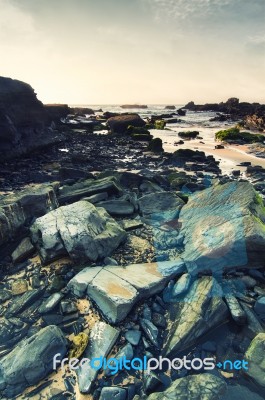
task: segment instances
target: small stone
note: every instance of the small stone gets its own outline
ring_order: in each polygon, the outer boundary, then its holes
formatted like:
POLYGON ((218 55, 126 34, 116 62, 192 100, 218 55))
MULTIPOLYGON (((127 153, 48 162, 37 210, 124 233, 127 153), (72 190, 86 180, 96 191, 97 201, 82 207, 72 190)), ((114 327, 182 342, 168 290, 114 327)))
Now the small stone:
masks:
POLYGON ((251 289, 254 288, 254 287, 257 283, 257 281, 253 278, 249 276, 246 275, 244 276, 240 279, 244 284, 247 289, 251 289))
POLYGON ((153 313, 152 317, 152 321, 157 327, 166 328, 167 324, 165 317, 159 313, 153 313))
POLYGON ((158 330, 156 326, 150 321, 146 319, 140 319, 140 322, 141 326, 148 338, 154 346, 159 347, 158 340, 158 330))
POLYGON ((26 280, 24 279, 18 279, 13 282, 12 283, 11 287, 12 293, 13 295, 17 295, 25 293, 28 289, 28 284, 26 280))
POLYGON ((124 359, 128 360, 132 360, 134 355, 134 351, 132 345, 129 343, 123 347, 116 353, 114 358, 115 358, 117 362, 115 365, 113 364, 115 362, 111 361, 110 360, 109 365, 113 367, 108 367, 105 372, 106 377, 107 376, 110 376, 115 374, 121 370, 117 371, 116 372, 116 368, 119 360, 124 359))
POLYGON ((117 266, 118 264, 118 262, 114 259, 110 257, 106 257, 105 259, 104 257, 104 264, 107 265, 112 265, 117 266))
POLYGON ((63 294, 61 293, 53 293, 49 298, 45 300, 39 308, 39 310, 38 310, 40 314, 45 314, 52 310, 53 310, 63 297, 63 294))
POLYGON ((34 253, 35 249, 31 242, 29 238, 27 237, 28 238, 24 238, 12 254, 11 256, 12 258, 13 263, 17 263, 23 261, 32 254, 34 253))
POLYGON ((60 304, 60 309, 62 314, 69 314, 73 313, 77 311, 77 307, 76 306, 72 301, 68 300, 62 300, 60 304))
POLYGON ((5 289, 1 289, 3 290, 0 290, 0 303, 3 303, 8 300, 12 297, 12 295, 10 291, 5 289))
POLYGON ((136 346, 138 345, 141 337, 141 332, 137 330, 130 330, 126 332, 125 335, 126 340, 133 345, 136 346))

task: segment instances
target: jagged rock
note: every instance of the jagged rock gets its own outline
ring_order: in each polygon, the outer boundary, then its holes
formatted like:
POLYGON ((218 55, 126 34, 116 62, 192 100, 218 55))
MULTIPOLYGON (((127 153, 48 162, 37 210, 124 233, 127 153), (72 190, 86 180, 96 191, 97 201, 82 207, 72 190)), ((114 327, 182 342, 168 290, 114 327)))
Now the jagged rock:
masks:
POLYGON ((113 133, 118 133, 123 134, 121 133, 126 133, 128 126, 141 127, 145 126, 145 123, 143 119, 137 114, 128 114, 126 115, 121 115, 114 117, 109 118, 107 122, 107 125, 113 133))
POLYGON ((43 263, 46 263, 62 256, 68 255, 74 260, 80 262, 88 260, 96 260, 99 258, 103 258, 111 254, 126 237, 126 233, 107 213, 103 208, 97 208, 87 201, 80 201, 67 206, 63 206, 37 219, 31 228, 32 239, 38 250, 43 263))
POLYGON ((213 277, 203 277, 194 282, 194 283, 186 296, 181 302, 177 301, 176 304, 172 303, 170 317, 173 322, 170 328, 163 351, 166 356, 173 355, 187 348, 191 345, 200 337, 205 333, 219 324, 224 323, 228 316, 228 311, 227 307, 222 299, 222 289, 213 277))
POLYGON ((93 369, 89 361, 95 358, 100 359, 102 356, 102 359, 108 355, 116 341, 119 335, 119 330, 118 330, 103 322, 97 322, 93 327, 91 331, 88 345, 82 357, 88 359, 87 363, 82 363, 82 366, 77 370, 78 382, 79 389, 81 393, 90 393, 91 387, 98 374, 98 370, 100 369, 100 364, 95 363, 93 369))
POLYGON ((179 237, 182 238, 185 250, 182 255, 188 265, 188 270, 192 272, 209 270, 215 273, 220 272, 225 268, 229 268, 247 266, 263 265, 265 254, 265 210, 262 200, 255 191, 252 185, 248 182, 229 182, 225 184, 214 186, 190 196, 188 203, 181 209, 179 221, 182 226, 179 237))
POLYGON ((33 253, 35 249, 30 240, 28 237, 23 239, 15 250, 11 255, 13 263, 15 263, 20 262, 24 260, 28 257, 33 253))
POLYGON ((58 142, 60 139, 56 133, 52 126, 52 119, 42 103, 37 98, 31 86, 23 82, 4 77, 0 77, 0 155, 2 161, 28 152, 34 149, 58 142))
POLYGON ((109 195, 119 195, 122 191, 121 187, 120 187, 116 178, 112 176, 106 177, 101 179, 93 180, 95 179, 90 179, 71 185, 65 185, 59 189, 58 198, 59 204, 62 205, 68 203, 72 203, 81 199, 82 198, 93 195, 101 193, 106 193, 109 195))
POLYGON ((3 303, 8 300, 12 297, 12 293, 8 290, 4 289, 1 289, 0 292, 0 303, 3 303))
POLYGON ((175 298, 178 296, 182 295, 187 292, 192 281, 191 275, 189 274, 183 274, 177 281, 173 288, 172 289, 172 297, 175 298))
POLYGON ((86 292, 95 302, 106 318, 112 323, 117 323, 125 318, 135 303, 139 300, 154 295, 162 290, 170 279, 184 272, 185 268, 185 264, 179 260, 174 261, 145 264, 131 264, 125 267, 116 266, 112 266, 87 268, 78 274, 68 283, 68 287, 74 295, 81 296, 86 292))
POLYGON ((245 311, 241 308, 240 304, 237 299, 233 296, 226 296, 225 299, 230 312, 233 319, 238 325, 243 325, 246 323, 247 319, 247 317, 245 311))
POLYGON ((88 197, 84 197, 83 200, 89 201, 90 203, 95 204, 101 201, 107 200, 108 196, 108 193, 107 192, 103 192, 101 193, 95 194, 88 197))
POLYGON ((55 326, 49 326, 42 329, 37 333, 29 338, 23 340, 7 355, 0 360, 0 389, 3 396, 12 399, 23 391, 27 387, 36 384, 42 379, 46 377, 53 369, 53 358, 55 354, 60 353, 60 358, 58 355, 58 359, 62 359, 66 353, 67 349, 67 342, 59 328, 55 326))
POLYGON ((158 332, 159 334, 157 327, 150 321, 144 318, 143 317, 140 321, 141 326, 144 331, 146 335, 150 341, 155 347, 159 348, 158 339, 158 332))
POLYGON ((245 360, 248 361, 248 369, 245 373, 254 380, 258 384, 263 387, 265 387, 265 367, 264 362, 265 340, 265 333, 259 333, 252 341, 245 355, 245 360))
POLYGON ((171 385, 166 391, 157 393, 153 393, 149 396, 148 396, 147 400, 176 400, 174 399, 183 400, 217 400, 222 398, 226 391, 226 383, 221 379, 209 373, 204 373, 206 374, 193 375, 178 379, 174 382, 171 385))
POLYGON ((255 314, 249 306, 242 301, 241 300, 240 304, 246 315, 247 321, 247 325, 245 329, 246 335, 252 339, 259 333, 262 333, 264 330, 255 314))
POLYGON ((24 224, 30 223, 33 218, 39 217, 56 208, 57 208, 58 204, 53 186, 49 185, 35 185, 34 188, 26 189, 14 194, 3 197, 0 200, 0 246, 16 236, 22 229, 24 224))
POLYGON ((155 219, 166 219, 168 214, 168 219, 172 219, 178 216, 180 211, 184 204, 185 204, 183 200, 178 197, 174 192, 168 192, 162 191, 164 192, 160 192, 152 193, 145 195, 139 199, 139 207, 140 211, 143 216, 150 216, 155 219))

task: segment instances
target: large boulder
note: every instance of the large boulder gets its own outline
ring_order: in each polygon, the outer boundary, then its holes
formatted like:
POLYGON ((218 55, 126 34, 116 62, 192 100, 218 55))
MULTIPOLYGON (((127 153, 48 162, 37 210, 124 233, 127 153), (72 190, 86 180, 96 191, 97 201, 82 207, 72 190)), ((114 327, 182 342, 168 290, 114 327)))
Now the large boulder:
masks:
POLYGON ((185 249, 183 256, 191 272, 204 270, 205 271, 221 272, 225 268, 230 268, 248 266, 260 266, 264 265, 265 253, 265 209, 262 198, 256 193, 252 185, 247 182, 230 182, 223 185, 214 186, 190 196, 188 203, 181 209, 179 221, 182 226, 180 234, 180 238, 183 242, 185 249))
POLYGON ((34 188, 22 190, 22 191, 0 198, 0 245, 14 238, 23 227, 25 224, 29 224, 34 218, 42 216, 53 209, 57 208, 58 204, 53 185, 35 185, 34 188))
POLYGON ((263 387, 265 387, 265 362, 264 358, 265 346, 265 333, 259 333, 252 341, 245 355, 245 358, 248 362, 248 368, 247 375, 252 379, 258 384, 263 387))
POLYGON ((86 293, 96 304, 102 313, 111 323, 115 324, 123 320, 128 314, 136 302, 142 299, 147 298, 161 291, 165 287, 169 280, 183 273, 185 269, 185 264, 180 260, 176 260, 156 263, 132 264, 125 267, 113 266, 86 268, 78 274, 68 283, 68 287, 74 295, 82 297, 86 293))
POLYGON ((154 393, 148 396, 147 400, 176 400, 174 399, 183 400, 221 400, 226 391, 227 387, 225 382, 217 376, 207 373, 203 374, 193 375, 178 379, 172 383, 170 387, 166 391, 162 392, 154 393))
POLYGON ((145 126, 145 123, 143 119, 137 114, 124 114, 126 115, 121 115, 114 117, 109 118, 107 122, 108 127, 110 128, 111 132, 116 133, 123 134, 121 133, 126 133, 128 126, 141 127, 145 126))
POLYGON ((169 331, 163 351, 166 356, 172 356, 189 347, 199 338, 213 328, 224 322, 228 319, 228 310, 226 305, 222 299, 222 290, 216 280, 212 277, 205 276, 195 281, 187 295, 183 298, 176 299, 176 302, 171 305, 170 319, 173 321, 169 331))
POLYGON ((60 329, 56 326, 51 325, 42 329, 37 333, 31 337, 23 340, 8 354, 0 360, 0 390, 3 396, 8 398, 13 399, 19 394, 23 392, 26 387, 37 384, 41 380, 47 376, 53 369, 53 357, 59 352, 58 360, 63 358, 67 351, 67 342, 60 329))
POLYGON ((126 237, 126 232, 109 215, 103 208, 98 208, 86 201, 80 201, 70 205, 61 207, 36 220, 31 229, 33 243, 35 243, 40 255, 41 259, 44 264, 54 259, 60 258, 62 256, 69 255, 74 261, 83 262, 90 260, 95 261, 110 255, 126 237))
POLYGON ((23 82, 4 77, 0 77, 0 152, 1 160, 11 158, 28 152, 32 150, 55 142, 59 140, 58 136, 53 128, 52 119, 45 107, 37 98, 31 86, 23 82))

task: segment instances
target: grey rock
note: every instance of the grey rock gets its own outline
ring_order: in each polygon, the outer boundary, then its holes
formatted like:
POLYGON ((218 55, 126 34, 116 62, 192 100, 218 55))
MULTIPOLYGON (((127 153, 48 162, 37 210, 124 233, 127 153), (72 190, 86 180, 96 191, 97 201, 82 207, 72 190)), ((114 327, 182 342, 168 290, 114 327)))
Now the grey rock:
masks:
MULTIPOLYGON (((132 360, 134 355, 134 353, 132 345, 129 343, 127 344, 121 348, 119 350, 115 355, 114 357, 117 361, 117 365, 121 359, 132 360)), ((105 374, 107 376, 115 375, 115 370, 117 366, 115 360, 115 364, 114 366, 114 361, 110 361, 109 364, 112 367, 106 369, 105 374)))
POLYGON ((12 297, 12 293, 8 290, 4 289, 1 289, 0 292, 0 303, 3 303, 8 300, 12 297))
POLYGON ((264 362, 265 340, 265 333, 259 333, 252 341, 246 353, 244 359, 249 362, 248 369, 245 373, 255 381, 259 385, 262 387, 265 387, 265 367, 264 362))
POLYGON ((114 259, 110 257, 106 257, 104 260, 104 264, 107 265, 116 265, 117 267, 118 263, 115 259, 114 259))
POLYGON ((157 328, 152 322, 148 320, 143 318, 144 319, 140 319, 140 323, 143 330, 150 341, 155 347, 159 348, 158 340, 158 336, 159 332, 157 328))
POLYGON ((104 178, 93 180, 90 179, 70 186, 66 185, 60 188, 58 196, 58 200, 60 205, 68 203, 72 203, 81 199, 81 198, 89 196, 100 193, 108 193, 108 195, 118 195, 123 192, 120 187, 116 178, 112 176, 104 178))
POLYGON ((40 314, 44 314, 49 312, 55 308, 60 301, 64 296, 62 293, 54 293, 42 303, 38 310, 40 314))
POLYGON ((208 341, 202 344, 202 350, 209 352, 215 353, 217 348, 216 343, 213 341, 208 341))
POLYGON ((226 391, 226 386, 225 382, 221 379, 209 373, 193 375, 178 379, 174 382, 171 385, 165 392, 152 393, 147 399, 150 400, 176 400, 174 399, 183 400, 221 400, 226 391))
POLYGON ((85 268, 69 281, 67 287, 75 296, 79 297, 83 297, 85 295, 88 286, 102 269, 102 267, 88 267, 86 268, 85 268))
POLYGON ((141 332, 138 330, 129 330, 125 333, 125 337, 128 342, 135 346, 137 346, 139 343, 141 336, 141 332))
POLYGON ((172 290, 172 297, 174 298, 187 292, 191 283, 191 275, 189 274, 183 274, 177 281, 172 290))
MULTIPOLYGON (((87 294, 93 299, 104 315, 111 323, 115 324, 124 319, 137 301, 151 296, 161 291, 167 283, 169 279, 178 275, 185 270, 185 265, 182 261, 176 260, 171 262, 167 262, 144 264, 131 264, 125 267, 115 266, 108 266, 98 272, 87 285, 87 294)), ((72 287, 76 294, 78 291, 78 285, 75 284, 76 280, 82 281, 82 291, 84 287, 84 275, 82 271, 80 280, 78 274, 74 279, 74 283, 69 282, 68 287, 72 287)))
POLYGON ((69 255, 74 261, 83 262, 90 260, 96 261, 99 258, 103 258, 111 254, 126 237, 126 232, 101 208, 96 209, 93 205, 85 201, 80 201, 70 205, 61 207, 36 220, 31 228, 32 238, 38 250, 43 263, 46 263, 62 256, 69 255))
POLYGON ((1 245, 18 236, 18 235, 25 223, 29 223, 33 218, 42 216, 51 210, 57 208, 58 204, 53 186, 49 185, 35 185, 34 188, 22 190, 19 193, 6 196, 0 200, 0 245, 1 245))
POLYGON ((58 359, 62 359, 66 353, 67 349, 67 342, 59 328, 55 326, 50 326, 40 330, 40 331, 31 337, 23 340, 7 355, 0 360, 0 386, 2 390, 2 394, 8 398, 12 399, 23 391, 27 387, 36 384, 50 373, 53 367, 53 358, 55 354, 60 353, 58 359))
POLYGON ((259 317, 263 320, 265 320, 265 296, 258 298, 254 306, 254 310, 259 317))
POLYGON ((103 207, 110 215, 117 216, 128 216, 133 214, 135 210, 134 205, 128 202, 129 201, 119 200, 109 200, 105 201, 102 201, 97 204, 98 207, 103 207))
POLYGON ((229 310, 234 321, 239 325, 245 325, 247 318, 245 311, 241 308, 240 304, 237 299, 233 296, 225 296, 225 299, 229 310))
POLYGON ((127 231, 129 231, 143 227, 143 223, 139 220, 135 219, 131 220, 123 220, 121 223, 122 227, 127 231))
POLYGON ((172 303, 171 310, 171 319, 173 319, 166 341, 164 348, 164 353, 166 356, 170 356, 183 350, 191 345, 206 332, 220 324, 225 322, 228 317, 228 310, 226 305, 222 299, 222 292, 221 288, 214 278, 205 276, 194 282, 188 293, 181 303, 177 302, 176 304, 172 303))
POLYGON ((166 328, 167 324, 166 319, 162 314, 158 313, 153 313, 152 316, 152 321, 154 324, 156 326, 160 328, 166 328))
POLYGON ((77 307, 73 301, 69 300, 62 300, 60 304, 60 309, 62 314, 68 314, 75 313, 77 311, 77 307))
POLYGON ((119 387, 115 387, 111 386, 113 387, 104 387, 101 392, 100 399, 101 400, 126 400, 127 394, 125 389, 119 387))
POLYGON ((245 286, 245 287, 249 289, 254 288, 254 287, 257 283, 257 281, 253 278, 247 275, 246 275, 242 277, 241 280, 245 286))
POLYGON ((247 305, 242 301, 240 301, 240 304, 243 310, 244 310, 247 317, 247 326, 245 329, 246 335, 252 339, 259 333, 262 333, 264 330, 259 321, 256 315, 248 305, 247 305))
POLYGON ((138 202, 140 211, 143 216, 150 216, 154 219, 162 220, 167 218, 170 219, 177 218, 181 209, 185 203, 182 199, 181 199, 173 192, 168 192, 162 191, 164 192, 159 192, 147 194, 140 198, 138 202))
MULTIPOLYGON (((119 330, 118 330, 103 322, 97 322, 93 327, 91 331, 88 345, 83 355, 83 358, 87 358, 89 360, 96 358, 105 357, 109 354, 119 335, 119 330)), ((92 368, 89 361, 85 362, 87 363, 83 363, 81 367, 77 370, 78 382, 79 389, 81 393, 90 393, 91 387, 97 376, 98 372, 97 368, 92 368)))
POLYGON ((13 263, 15 263, 23 261, 28 257, 34 253, 35 249, 30 240, 31 239, 27 237, 22 240, 18 246, 11 255, 13 263))
POLYGON ((149 372, 151 373, 145 373, 144 376, 144 385, 145 393, 148 394, 152 393, 162 382, 159 378, 154 372, 149 372))
POLYGON ((43 289, 34 289, 26 292, 20 296, 15 299, 11 302, 6 314, 8 316, 13 316, 18 314, 25 310, 28 307, 33 304, 36 300, 40 298, 44 291, 43 289))
POLYGON ((185 250, 182 256, 186 263, 189 271, 206 271, 220 272, 224 269, 246 266, 251 267, 259 265, 263 262, 265 254, 265 231, 264 227, 265 217, 264 208, 260 199, 251 184, 247 182, 234 182, 214 186, 190 196, 188 203, 181 209, 179 220, 182 225, 180 233, 180 237, 182 237, 185 250))
POLYGON ((88 197, 84 197, 83 200, 89 201, 90 203, 95 204, 101 201, 107 200, 108 196, 108 193, 106 192, 103 192, 99 193, 92 195, 88 197))

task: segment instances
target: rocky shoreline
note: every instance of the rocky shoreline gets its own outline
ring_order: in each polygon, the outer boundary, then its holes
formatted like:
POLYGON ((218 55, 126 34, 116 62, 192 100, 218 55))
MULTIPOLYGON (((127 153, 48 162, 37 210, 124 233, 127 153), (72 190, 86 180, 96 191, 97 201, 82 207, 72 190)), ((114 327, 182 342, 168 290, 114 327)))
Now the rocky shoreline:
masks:
MULTIPOLYGON (((147 122, 133 112, 98 117, 88 110, 70 110, 65 106, 38 106, 44 114, 40 132, 34 124, 40 118, 38 114, 31 124, 32 115, 28 114, 26 124, 21 91, 16 108, 12 93, 12 110, 5 99, 9 97, 7 86, 11 83, 13 93, 15 84, 2 78, 0 82, 0 139, 11 152, 1 161, 0 235, 1 270, 0 301, 0 399, 68 399, 133 400, 187 399, 228 400, 241 397, 256 400, 264 398, 264 386, 265 308, 265 276, 264 265, 265 231, 264 182, 265 168, 245 164, 246 179, 236 170, 229 176, 222 173, 219 163, 213 156, 181 147, 172 154, 161 150, 161 141, 156 141, 153 132, 162 126, 168 117, 153 118, 147 122), (53 371, 53 358, 58 352, 61 358, 125 357, 129 360, 156 357, 181 358, 185 356, 187 360, 213 358, 218 366, 210 372, 203 367, 191 371, 187 368, 154 370, 148 373, 140 368, 128 371, 124 368, 112 375, 110 369, 95 371, 87 363, 74 372, 67 364, 66 371, 53 371), (227 359, 248 361, 249 369, 225 369, 222 363, 227 359), (57 139, 43 145, 37 140, 47 128, 57 139), (11 133, 7 141, 2 132, 11 133), (30 145, 25 149, 24 137, 30 145)), ((27 104, 37 104, 34 92, 27 87, 27 104)))

